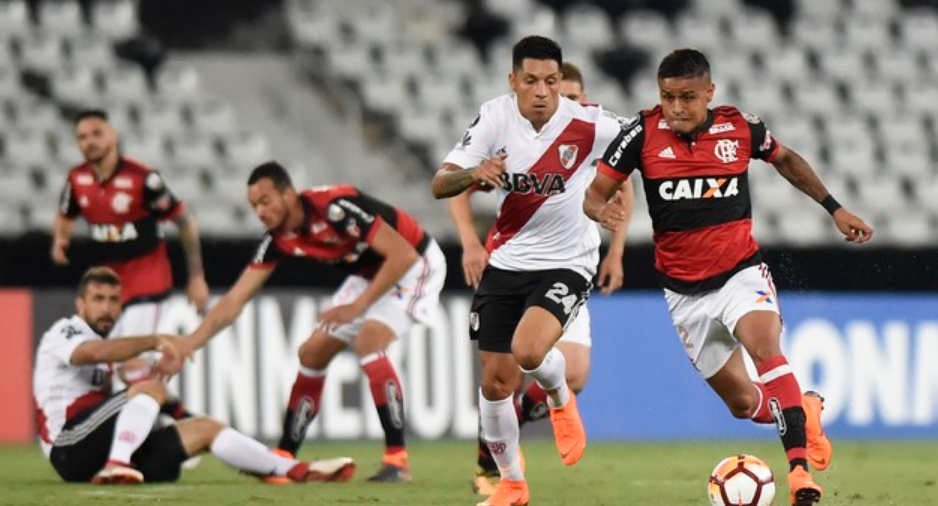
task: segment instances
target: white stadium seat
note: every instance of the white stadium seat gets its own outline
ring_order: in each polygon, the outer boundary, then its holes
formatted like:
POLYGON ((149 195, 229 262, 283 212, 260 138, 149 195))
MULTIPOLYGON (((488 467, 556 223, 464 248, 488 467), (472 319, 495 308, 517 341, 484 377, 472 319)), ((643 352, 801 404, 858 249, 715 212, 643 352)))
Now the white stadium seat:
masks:
POLYGON ((74 0, 45 0, 38 3, 38 15, 39 25, 42 29, 51 33, 68 36, 75 36, 85 31, 85 24, 78 1, 74 0))
POLYGON ((138 0, 97 0, 91 3, 91 21, 95 31, 113 39, 121 39, 130 37, 138 33, 140 28, 137 9, 138 0))
POLYGON ((19 34, 23 34, 29 32, 31 28, 28 6, 26 0, 5 0, 0 3, 0 35, 19 34))

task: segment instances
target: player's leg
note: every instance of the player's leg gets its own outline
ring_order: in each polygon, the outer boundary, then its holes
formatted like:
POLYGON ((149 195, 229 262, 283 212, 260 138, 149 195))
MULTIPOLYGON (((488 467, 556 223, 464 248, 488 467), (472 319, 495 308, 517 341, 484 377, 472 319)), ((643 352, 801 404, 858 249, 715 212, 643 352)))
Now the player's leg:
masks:
POLYGON ((769 399, 765 385, 761 382, 752 380, 745 366, 742 347, 735 347, 725 365, 715 374, 706 380, 711 387, 721 398, 734 417, 741 419, 749 418, 756 423, 766 424, 774 423, 774 418, 769 408, 769 399))
MULTIPOLYGON (((385 352, 390 345, 397 337, 396 332, 384 321, 373 319, 365 319, 352 346, 368 379, 373 401, 385 436, 385 450, 379 470, 367 480, 375 482, 411 482, 411 476, 405 442, 405 420, 403 388, 395 367, 385 352)), ((403 318, 409 318, 404 313, 403 318)))
POLYGON ((318 414, 326 377, 326 371, 329 364, 336 355, 347 347, 347 342, 329 335, 321 329, 316 329, 311 336, 300 347, 298 351, 300 366, 291 391, 284 419, 281 439, 278 444, 278 450, 291 456, 296 455, 305 438, 309 426, 318 414))
POLYGON ((152 430, 160 411, 160 407, 166 397, 166 389, 161 381, 147 380, 132 385, 127 392, 128 401, 121 409, 115 423, 109 454, 104 467, 91 481, 96 484, 129 483, 142 483, 143 475, 132 467, 132 456, 147 438, 152 430))
POLYGON ((505 351, 487 351, 481 348, 486 344, 480 340, 481 382, 479 403, 480 425, 484 439, 497 466, 501 479, 491 496, 476 506, 506 506, 527 504, 529 495, 522 462, 520 446, 520 427, 514 401, 514 393, 521 384, 522 376, 517 363, 512 354, 505 351))
POLYGON ((107 399, 97 406, 86 409, 83 413, 67 421, 53 443, 49 455, 50 463, 65 482, 89 482, 105 465, 112 442, 116 420, 121 410, 129 400, 124 390, 107 399))
POLYGON ((578 412, 576 399, 566 384, 566 358, 555 346, 568 323, 574 320, 581 305, 585 303, 590 289, 590 282, 574 271, 556 270, 542 275, 526 301, 526 309, 512 340, 512 353, 524 372, 531 375, 537 384, 545 391, 556 442, 565 465, 573 465, 581 458, 586 446, 586 435, 578 412))
POLYGON ((172 477, 173 462, 206 452, 210 452, 224 463, 246 473, 261 477, 274 476, 284 478, 283 482, 345 482, 354 475, 355 465, 352 459, 345 457, 307 462, 302 462, 270 450, 263 444, 214 419, 207 417, 196 417, 181 422, 150 438, 154 441, 162 444, 152 444, 148 441, 146 449, 149 453, 144 454, 152 470, 149 475, 172 477), (178 452, 172 449, 178 446, 183 457, 174 457, 178 452))

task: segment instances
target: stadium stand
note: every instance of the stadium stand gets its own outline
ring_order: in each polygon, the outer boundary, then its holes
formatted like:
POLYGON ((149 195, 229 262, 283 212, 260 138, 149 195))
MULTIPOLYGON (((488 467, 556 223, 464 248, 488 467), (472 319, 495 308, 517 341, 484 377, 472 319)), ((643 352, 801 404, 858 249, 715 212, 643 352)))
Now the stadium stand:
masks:
MULTIPOLYGON (((849 0, 772 2, 768 0, 678 0, 662 2, 402 0, 394 3, 363 0, 285 0, 282 5, 289 46, 311 76, 316 92, 336 95, 343 114, 361 114, 361 139, 347 141, 370 151, 377 144, 395 148, 362 156, 392 158, 391 166, 409 165, 410 171, 384 182, 390 199, 429 200, 425 193, 413 190, 415 178, 425 178, 458 139, 481 102, 507 91, 508 55, 515 38, 538 31, 561 41, 567 58, 582 66, 592 98, 627 116, 655 102, 654 64, 674 46, 691 45, 707 51, 713 62, 718 102, 733 103, 764 118, 776 135, 811 161, 831 187, 841 188, 857 209, 880 215, 885 243, 912 247, 938 240, 938 210, 925 189, 934 187, 938 88, 930 82, 938 71, 938 12, 933 1, 849 0), (889 215, 906 212, 908 221, 889 215)), ((247 165, 275 155, 269 129, 245 128, 233 103, 205 84, 213 80, 180 58, 158 65, 127 60, 118 49, 142 32, 138 0, 6 0, 0 3, 0 169, 4 179, 0 234, 11 236, 33 229, 47 230, 48 200, 20 198, 25 193, 54 194, 62 171, 79 160, 70 135, 69 113, 83 106, 105 107, 122 134, 125 152, 172 175, 171 186, 196 198, 195 216, 205 215, 205 235, 236 236, 243 228, 245 215, 238 187, 247 165), (199 198, 198 191, 218 198, 199 198)), ((754 165, 751 174, 758 232, 764 244, 816 245, 831 238, 824 214, 808 213, 808 202, 767 169, 754 165)), ((412 210, 442 239, 453 233, 430 204, 412 210)), ((650 243, 650 226, 640 203, 630 233, 632 243, 650 243)), ((351 182, 369 182, 368 173, 342 173, 351 182)), ((300 177, 315 181, 332 179, 302 171, 300 177)), ((308 153, 310 161, 322 155, 319 146, 308 153)), ((492 203, 479 201, 482 212, 491 212, 492 203)))

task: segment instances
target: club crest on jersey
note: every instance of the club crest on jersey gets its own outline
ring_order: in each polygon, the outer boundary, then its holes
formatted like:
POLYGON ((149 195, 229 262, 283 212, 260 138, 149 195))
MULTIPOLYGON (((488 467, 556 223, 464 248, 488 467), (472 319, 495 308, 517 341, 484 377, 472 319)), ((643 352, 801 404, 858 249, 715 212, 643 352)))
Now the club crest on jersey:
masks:
POLYGON ((111 206, 115 213, 120 214, 127 214, 130 209, 130 205, 133 199, 130 195, 124 192, 117 192, 113 197, 111 202, 111 206))
POLYGON ((668 180, 661 183, 658 188, 660 197, 667 201, 690 200, 733 197, 739 194, 738 177, 730 178, 703 178, 668 180))
POLYGON ((577 159, 578 149, 578 145, 562 144, 559 147, 559 152, 561 164, 565 169, 569 170, 574 166, 577 159))
POLYGON ((739 140, 719 139, 716 144, 714 150, 715 155, 724 163, 734 162, 738 160, 737 153, 739 145, 739 140))

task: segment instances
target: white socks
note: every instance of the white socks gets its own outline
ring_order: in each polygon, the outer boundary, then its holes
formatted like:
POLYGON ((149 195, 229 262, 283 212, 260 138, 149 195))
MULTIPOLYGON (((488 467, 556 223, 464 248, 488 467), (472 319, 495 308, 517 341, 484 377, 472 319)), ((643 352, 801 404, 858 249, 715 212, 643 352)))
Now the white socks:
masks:
POLYGON ((554 346, 547 354, 541 364, 536 368, 532 370, 526 370, 522 368, 523 372, 532 376, 535 380, 547 394, 547 403, 550 408, 560 408, 565 406, 569 399, 570 393, 566 383, 565 376, 566 365, 564 355, 554 346))
POLYGON ((503 479, 519 481, 524 479, 520 458, 520 428, 513 397, 492 401, 485 399, 480 390, 479 401, 481 426, 483 438, 487 443, 503 479))
POLYGON ((148 436, 160 412, 160 404, 151 396, 144 394, 139 394, 128 400, 117 417, 109 456, 109 460, 130 464, 133 453, 141 446, 148 436))
POLYGON ((271 451, 263 444, 231 428, 224 428, 210 445, 210 452, 223 462, 237 469, 261 475, 268 475, 285 476, 290 469, 299 462, 279 455, 271 451))

